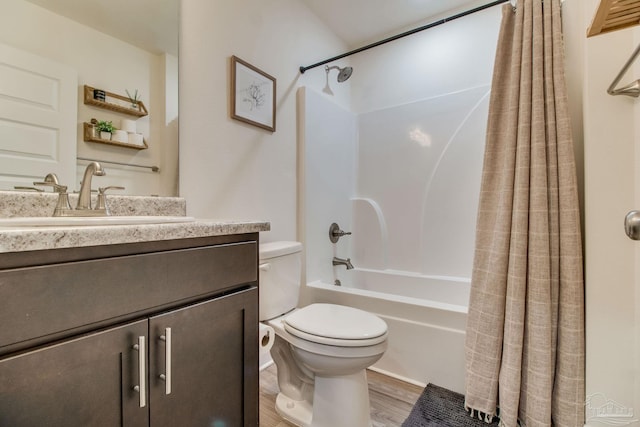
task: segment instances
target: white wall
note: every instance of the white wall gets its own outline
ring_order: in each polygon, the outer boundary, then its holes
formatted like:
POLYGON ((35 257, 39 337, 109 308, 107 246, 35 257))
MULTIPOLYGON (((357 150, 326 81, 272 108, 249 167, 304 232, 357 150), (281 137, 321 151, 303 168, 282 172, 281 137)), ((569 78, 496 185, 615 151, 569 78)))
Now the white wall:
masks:
MULTIPOLYGON (((165 83, 173 87, 177 86, 177 61, 149 53, 122 41, 99 32, 22 0, 3 0, 0 18, 0 42, 48 58, 77 70, 78 74, 78 112, 77 141, 68 141, 77 147, 77 155, 92 159, 160 166, 160 174, 141 169, 121 167, 105 164, 108 176, 94 179, 94 187, 110 185, 123 185, 128 188, 122 194, 150 194, 175 195, 177 152, 172 153, 163 151, 165 129, 164 112, 166 108, 164 95, 165 83), (116 127, 122 118, 131 119, 132 117, 84 105, 83 100, 83 88, 84 84, 124 95, 126 90, 138 89, 150 114, 137 120, 138 131, 144 134, 150 149, 139 150, 83 141, 82 123, 94 117, 100 120, 113 120, 116 127), (172 64, 172 72, 167 72, 167 64, 172 64)), ((76 183, 67 183, 70 189, 77 189, 86 162, 79 161, 76 183)))
MULTIPOLYGON (((310 70, 301 76, 297 68, 343 52, 346 47, 304 5, 295 0, 244 0, 240 1, 206 0, 183 0, 181 9, 180 72, 180 194, 186 198, 189 216, 246 219, 263 219, 271 222, 271 231, 262 235, 265 241, 297 239, 297 157, 296 88, 311 83, 317 87, 325 84, 325 74, 322 68, 310 70), (272 133, 230 118, 229 109, 229 82, 230 58, 233 54, 277 78, 276 132, 272 133)), ((335 89, 337 98, 348 99, 348 84, 335 89)))
MULTIPOLYGON (((637 268, 640 244, 627 238, 623 229, 623 219, 627 212, 640 207, 638 155, 638 114, 640 107, 636 98, 608 96, 606 90, 640 41, 640 30, 636 27, 590 38, 584 42, 584 126, 586 293, 586 340, 587 345, 586 388, 587 398, 592 397, 592 401, 587 403, 587 424, 595 426, 602 423, 590 411, 610 399, 623 407, 635 409, 635 416, 629 419, 629 425, 638 426, 640 417, 640 297, 637 268)), ((583 31, 587 28, 599 2, 590 0, 583 4, 583 31)), ((622 83, 626 84, 640 77, 640 67, 636 66, 624 76, 622 83)))

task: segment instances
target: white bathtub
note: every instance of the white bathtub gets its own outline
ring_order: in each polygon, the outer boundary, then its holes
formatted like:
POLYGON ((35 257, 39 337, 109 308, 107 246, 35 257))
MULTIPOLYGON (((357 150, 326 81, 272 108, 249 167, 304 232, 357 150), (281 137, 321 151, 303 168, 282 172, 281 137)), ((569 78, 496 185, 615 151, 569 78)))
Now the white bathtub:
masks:
POLYGON ((470 284, 469 279, 459 278, 426 276, 386 270, 382 271, 356 268, 339 274, 342 286, 315 281, 307 284, 305 291, 310 301, 348 305, 375 313, 387 322, 389 329, 389 347, 380 361, 373 366, 374 370, 420 385, 431 383, 462 393, 464 392, 464 342, 467 308, 470 284))

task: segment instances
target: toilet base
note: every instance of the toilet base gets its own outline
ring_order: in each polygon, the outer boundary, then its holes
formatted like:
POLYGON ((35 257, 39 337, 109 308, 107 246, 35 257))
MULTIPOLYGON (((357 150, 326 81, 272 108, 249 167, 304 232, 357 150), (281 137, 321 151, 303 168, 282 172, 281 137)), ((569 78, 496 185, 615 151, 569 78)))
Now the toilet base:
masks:
POLYGON ((295 401, 279 393, 276 400, 276 411, 280 416, 298 426, 305 427, 371 427, 370 410, 366 370, 345 376, 324 377, 316 375, 315 380, 314 395, 312 407, 307 401, 295 401))
POLYGON ((288 397, 281 393, 279 393, 276 398, 276 402, 275 407, 277 414, 286 420, 297 426, 304 427, 309 427, 311 422, 312 414, 312 409, 308 401, 296 401, 288 397))

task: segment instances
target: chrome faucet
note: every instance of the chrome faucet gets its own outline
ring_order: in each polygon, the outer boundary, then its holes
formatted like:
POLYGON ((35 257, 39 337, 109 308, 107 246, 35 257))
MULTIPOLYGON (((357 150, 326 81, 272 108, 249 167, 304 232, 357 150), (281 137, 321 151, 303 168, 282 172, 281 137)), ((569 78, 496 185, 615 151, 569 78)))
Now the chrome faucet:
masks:
POLYGON ((350 258, 344 259, 336 257, 334 257, 332 261, 333 266, 342 265, 346 266, 346 269, 349 270, 354 268, 352 264, 351 263, 350 258))
POLYGON ((77 205, 76 210, 87 210, 91 209, 91 186, 92 176, 104 176, 105 172, 101 166, 98 162, 92 162, 87 165, 84 173, 82 181, 77 205))

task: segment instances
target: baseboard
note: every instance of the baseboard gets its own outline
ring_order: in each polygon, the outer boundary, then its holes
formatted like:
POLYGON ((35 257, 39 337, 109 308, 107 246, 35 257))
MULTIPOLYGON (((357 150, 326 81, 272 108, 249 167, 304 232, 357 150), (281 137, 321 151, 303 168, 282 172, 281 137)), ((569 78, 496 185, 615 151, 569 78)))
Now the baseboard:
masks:
POLYGON ((368 369, 376 372, 396 379, 404 382, 424 388, 427 384, 405 377, 396 374, 382 369, 377 368, 373 366, 368 368, 368 369))

